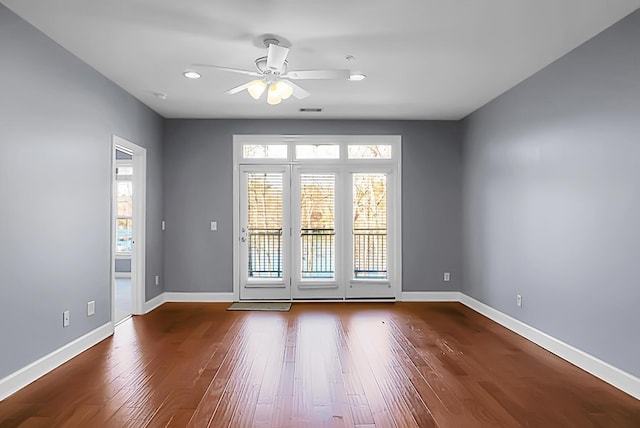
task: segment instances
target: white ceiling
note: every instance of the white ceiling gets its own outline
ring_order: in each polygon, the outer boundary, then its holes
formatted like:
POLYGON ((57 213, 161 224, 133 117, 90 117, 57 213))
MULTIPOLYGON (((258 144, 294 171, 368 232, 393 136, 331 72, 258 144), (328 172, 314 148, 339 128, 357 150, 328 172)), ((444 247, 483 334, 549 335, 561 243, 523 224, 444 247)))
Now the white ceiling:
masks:
POLYGON ((383 119, 457 119, 462 118, 638 8, 640 0, 250 0, 120 0, 98 1, 76 0, 2 0, 3 4, 164 117, 171 118, 304 118, 383 119), (365 73, 369 78, 360 82, 338 81, 297 81, 313 95, 303 100, 289 99, 276 106, 253 100, 245 91, 235 95, 223 95, 224 91, 248 80, 248 76, 207 69, 200 80, 188 80, 181 75, 191 64, 202 63, 254 70, 254 59, 267 53, 258 40, 262 34, 277 34, 290 42, 289 69, 320 69, 347 68, 365 73), (300 107, 322 107, 323 113, 300 113, 300 107), (166 100, 158 99, 153 93, 166 93, 166 100), (356 60, 346 61, 346 55, 353 55, 356 60))

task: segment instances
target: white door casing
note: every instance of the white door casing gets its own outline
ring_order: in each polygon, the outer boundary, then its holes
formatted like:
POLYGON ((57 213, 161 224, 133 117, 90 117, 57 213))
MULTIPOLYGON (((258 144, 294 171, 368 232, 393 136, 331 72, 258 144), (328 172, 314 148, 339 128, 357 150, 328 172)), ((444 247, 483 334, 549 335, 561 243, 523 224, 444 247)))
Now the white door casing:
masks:
POLYGON ((234 202, 234 300, 345 300, 394 299, 401 294, 401 191, 400 136, 293 136, 271 135, 235 135, 234 140, 234 175, 233 180, 234 202), (283 176, 283 185, 282 278, 248 278, 247 226, 246 175, 248 171, 258 172, 279 171, 283 176), (305 186, 325 187, 318 200, 313 202, 315 210, 320 203, 325 220, 329 211, 333 209, 334 222, 309 223, 309 207, 303 213, 306 196, 302 194, 305 186), (386 145, 387 157, 357 157, 360 147, 386 145), (353 184, 358 180, 374 190, 364 193, 353 184), (372 212, 370 222, 361 223, 364 212, 372 212), (357 210, 360 219, 358 225, 354 225, 354 215, 357 210), (309 149, 322 155, 318 157, 309 156, 309 149), (316 254, 314 260, 310 263, 309 252, 316 254), (359 249, 356 264, 356 245, 359 249), (327 154, 333 158, 321 158, 327 154))
POLYGON ((115 156, 116 148, 121 148, 132 154, 132 160, 134 173, 133 180, 133 187, 134 191, 132 220, 133 228, 133 241, 131 259, 132 314, 144 314, 145 293, 146 243, 146 149, 118 136, 113 135, 111 153, 112 153, 111 172, 112 181, 110 238, 111 246, 111 266, 110 277, 112 306, 111 311, 112 320, 116 320, 115 309, 115 285, 114 281, 115 271, 115 250, 116 234, 115 221, 117 217, 117 205, 115 201, 116 187, 115 169, 116 161, 115 156))

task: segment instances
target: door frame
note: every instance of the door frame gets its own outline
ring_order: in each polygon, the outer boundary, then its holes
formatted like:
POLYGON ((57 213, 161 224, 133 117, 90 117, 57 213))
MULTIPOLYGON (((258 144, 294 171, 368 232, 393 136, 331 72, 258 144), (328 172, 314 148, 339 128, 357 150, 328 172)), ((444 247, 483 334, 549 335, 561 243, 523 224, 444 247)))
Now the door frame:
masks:
POLYGON ((301 219, 299 212, 294 215, 293 210, 301 206, 291 207, 292 211, 291 216, 292 233, 291 248, 292 256, 291 263, 292 267, 291 274, 291 294, 292 300, 311 300, 315 299, 322 300, 342 299, 345 295, 346 280, 345 276, 346 266, 344 265, 345 255, 343 255, 344 247, 343 243, 345 230, 343 218, 345 195, 343 189, 344 172, 341 166, 310 164, 297 164, 292 166, 291 179, 291 200, 298 200, 301 192, 300 179, 303 174, 324 174, 333 175, 335 179, 334 192, 334 218, 335 270, 333 279, 302 279, 300 275, 301 271, 301 243, 299 238, 301 219), (305 296, 307 292, 316 296, 305 296))
POLYGON ((131 255, 132 315, 144 314, 146 273, 146 168, 147 162, 146 149, 114 134, 112 138, 111 151, 111 213, 110 230, 111 266, 110 273, 111 295, 111 321, 114 322, 116 318, 115 307, 115 255, 117 204, 115 200, 116 190, 116 178, 115 174, 116 162, 116 149, 121 147, 132 154, 133 174, 133 187, 134 191, 132 220, 133 224, 133 245, 131 255))
MULTIPOLYGON (((283 179, 282 208, 282 279, 269 278, 249 280, 246 270, 237 270, 241 274, 239 290, 239 294, 244 294, 244 301, 253 300, 289 300, 291 296, 291 275, 292 271, 291 260, 291 214, 289 209, 291 197, 290 183, 291 179, 291 165, 272 165, 239 165, 239 178, 241 195, 249 197, 245 193, 247 185, 245 173, 269 173, 282 174, 283 179), (283 292, 290 297, 276 297, 283 292)), ((240 203, 239 215, 245 218, 237 218, 240 228, 248 227, 249 222, 247 218, 248 212, 248 207, 242 207, 243 203, 248 203, 243 197, 240 203)), ((239 246, 239 265, 248 266, 248 251, 249 243, 239 246)), ((236 242, 240 243, 243 236, 236 242)))
MULTIPOLYGON (((391 144, 393 149, 393 158, 389 161, 379 161, 383 169, 382 164, 391 165, 393 170, 393 197, 389 205, 389 225, 393 228, 393 232, 389 238, 388 250, 394 256, 389 262, 393 273, 389 279, 393 285, 393 297, 380 299, 376 298, 349 298, 345 296, 339 299, 328 299, 322 301, 377 301, 393 299, 400 300, 402 292, 402 171, 401 135, 276 135, 261 134, 257 135, 233 134, 233 172, 232 183, 233 203, 232 207, 233 213, 232 235, 233 247, 233 298, 235 302, 240 300, 240 190, 240 165, 247 163, 267 165, 272 164, 289 164, 293 166, 303 164, 310 165, 321 165, 321 162, 310 161, 304 162, 297 162, 293 156, 295 144, 340 144, 340 164, 367 167, 372 161, 347 160, 347 145, 352 144, 391 144), (277 159, 262 159, 253 163, 242 158, 242 148, 244 144, 275 144, 288 146, 288 157, 277 159)), ((300 298, 294 301, 305 301, 300 298)), ((293 301, 293 293, 291 299, 286 299, 293 301)))

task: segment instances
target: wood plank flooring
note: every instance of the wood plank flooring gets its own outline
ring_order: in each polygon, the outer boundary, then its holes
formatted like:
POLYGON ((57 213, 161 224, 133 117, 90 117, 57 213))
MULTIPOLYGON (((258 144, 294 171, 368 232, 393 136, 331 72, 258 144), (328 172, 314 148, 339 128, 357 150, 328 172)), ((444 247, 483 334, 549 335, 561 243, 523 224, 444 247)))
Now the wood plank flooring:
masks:
POLYGON ((0 427, 381 427, 640 427, 640 402, 457 303, 297 303, 290 312, 226 312, 227 304, 167 303, 146 316, 135 317, 118 326, 114 335, 0 403, 0 427))

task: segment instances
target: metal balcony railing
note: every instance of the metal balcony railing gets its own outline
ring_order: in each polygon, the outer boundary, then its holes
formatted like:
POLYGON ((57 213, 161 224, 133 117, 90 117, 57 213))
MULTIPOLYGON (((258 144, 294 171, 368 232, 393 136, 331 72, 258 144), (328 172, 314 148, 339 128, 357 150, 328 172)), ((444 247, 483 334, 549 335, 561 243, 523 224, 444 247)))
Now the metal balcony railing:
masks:
POLYGON ((301 229, 301 249, 302 255, 301 274, 302 278, 335 278, 335 229, 301 229))
POLYGON ((248 272, 249 278, 282 278, 282 229, 255 229, 249 228, 248 253, 248 272))
MULTIPOLYGON (((387 236, 386 229, 354 229, 353 236, 354 266, 353 277, 357 279, 387 279, 387 236)), ((335 229, 310 229, 301 229, 301 278, 335 278, 335 229)), ((282 229, 249 229, 248 249, 249 261, 249 278, 282 278, 282 229)))
POLYGON ((386 279, 388 274, 387 269, 387 233, 386 229, 361 228, 353 230, 354 272, 354 278, 361 279, 386 279))

